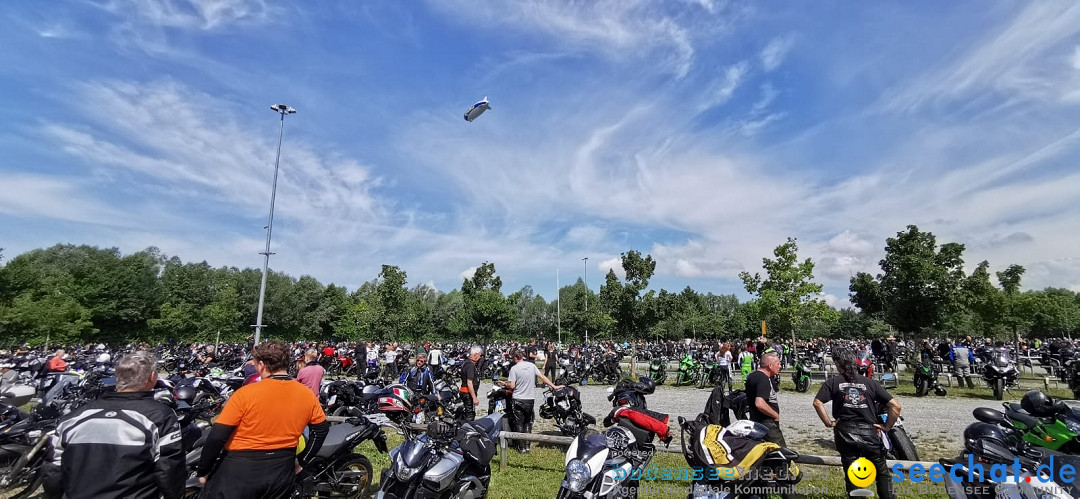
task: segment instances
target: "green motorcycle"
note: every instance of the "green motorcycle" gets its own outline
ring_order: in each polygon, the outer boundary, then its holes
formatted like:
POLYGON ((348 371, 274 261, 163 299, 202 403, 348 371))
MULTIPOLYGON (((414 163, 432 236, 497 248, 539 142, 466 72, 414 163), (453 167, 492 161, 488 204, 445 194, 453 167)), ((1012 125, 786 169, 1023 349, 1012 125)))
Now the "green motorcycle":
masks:
POLYGON ((809 390, 812 380, 811 370, 805 365, 804 358, 801 357, 795 360, 794 370, 792 374, 792 380, 794 383, 796 391, 801 393, 805 393, 809 390))
POLYGON ((699 378, 702 371, 700 362, 696 361, 690 353, 687 353, 680 362, 673 386, 684 386, 694 384, 699 378))
POLYGON ((1074 401, 1072 406, 1063 401, 1051 398, 1037 389, 1025 394, 1020 404, 1004 402, 1005 414, 1015 427, 1022 432, 1022 439, 1028 443, 1055 451, 1071 454, 1080 454, 1080 406, 1074 401))

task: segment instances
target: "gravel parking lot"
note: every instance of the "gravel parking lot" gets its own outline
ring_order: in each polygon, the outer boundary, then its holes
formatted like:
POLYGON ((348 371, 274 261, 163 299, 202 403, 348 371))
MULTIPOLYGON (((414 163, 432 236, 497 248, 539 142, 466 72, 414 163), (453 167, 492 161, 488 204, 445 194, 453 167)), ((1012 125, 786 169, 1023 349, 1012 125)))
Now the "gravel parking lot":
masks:
MULTIPOLYGON (((978 407, 1001 408, 1000 402, 961 397, 923 397, 901 396, 900 400, 905 427, 915 443, 923 460, 935 460, 956 455, 962 447, 961 439, 964 428, 973 421, 972 410, 978 407)), ((820 384, 815 384, 807 394, 781 390, 779 397, 782 430, 790 447, 804 454, 835 455, 832 439, 832 431, 823 426, 813 410, 812 401, 820 384)), ((691 419, 704 409, 710 390, 685 387, 663 386, 647 399, 649 409, 670 414, 672 428, 676 431, 677 415, 691 419)), ((579 386, 585 411, 601 420, 612 407, 606 397, 608 385, 579 386)), ((542 420, 537 416, 534 431, 548 431, 554 429, 549 420, 542 420)), ((678 445, 678 437, 671 445, 678 445)), ((1012 392, 1015 399, 1020 393, 1012 392)), ((543 401, 538 399, 537 408, 543 401)))

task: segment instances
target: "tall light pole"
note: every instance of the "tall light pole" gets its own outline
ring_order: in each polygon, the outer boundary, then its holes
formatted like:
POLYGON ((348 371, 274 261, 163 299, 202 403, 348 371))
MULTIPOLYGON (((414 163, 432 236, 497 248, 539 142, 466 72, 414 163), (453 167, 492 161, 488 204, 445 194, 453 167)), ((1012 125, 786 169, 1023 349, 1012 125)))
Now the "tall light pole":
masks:
POLYGON ((584 257, 582 260, 584 261, 584 275, 583 282, 585 285, 585 295, 584 299, 585 305, 584 309, 585 311, 585 343, 588 344, 588 294, 589 290, 587 282, 587 265, 588 257, 584 257))
POLYGON ((297 113, 295 109, 283 104, 271 105, 272 110, 280 114, 279 141, 276 156, 268 221, 266 228, 266 239, 265 250, 261 253, 264 257, 256 319, 254 344, 259 344, 261 339, 262 320, 267 280, 269 256, 272 254, 270 250, 275 201, 283 134, 284 119, 285 115, 297 113))

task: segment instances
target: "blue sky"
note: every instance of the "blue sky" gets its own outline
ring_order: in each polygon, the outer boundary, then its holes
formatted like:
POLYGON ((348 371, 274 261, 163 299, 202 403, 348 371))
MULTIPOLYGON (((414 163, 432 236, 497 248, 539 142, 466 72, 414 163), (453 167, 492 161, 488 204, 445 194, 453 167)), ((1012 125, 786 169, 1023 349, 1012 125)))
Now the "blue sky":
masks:
POLYGON ((638 249, 658 259, 655 287, 743 294, 737 272, 759 270, 761 258, 791 235, 799 239, 801 256, 813 257, 829 303, 844 306, 851 273, 877 269, 885 238, 913 223, 947 241, 965 242, 968 267, 988 259, 995 271, 1015 262, 1027 266, 1026 287, 1060 286, 1080 290, 1080 149, 1080 5, 1070 2, 905 2, 543 1, 267 2, 232 0, 18 2, 3 10, 0 61, 0 243, 8 256, 60 242, 115 246, 128 253, 153 245, 172 256, 219 265, 259 267, 278 126, 270 105, 281 101, 299 110, 286 121, 271 267, 352 287, 374 277, 383 263, 402 266, 412 284, 429 283, 448 291, 482 261, 494 261, 508 293, 528 283, 550 300, 559 268, 564 284, 580 276, 586 255, 594 290, 622 251, 638 249), (469 124, 461 114, 485 95, 493 109, 469 124))

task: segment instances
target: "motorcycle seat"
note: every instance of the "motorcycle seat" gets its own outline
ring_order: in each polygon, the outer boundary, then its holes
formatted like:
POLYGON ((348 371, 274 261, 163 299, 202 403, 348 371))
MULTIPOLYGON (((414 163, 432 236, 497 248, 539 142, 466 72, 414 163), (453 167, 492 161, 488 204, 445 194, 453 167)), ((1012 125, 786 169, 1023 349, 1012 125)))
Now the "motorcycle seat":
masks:
POLYGON ((361 427, 352 425, 347 423, 340 423, 331 426, 325 438, 322 446, 319 450, 316 456, 322 458, 328 458, 337 452, 345 443, 348 436, 354 432, 362 429, 361 427))

